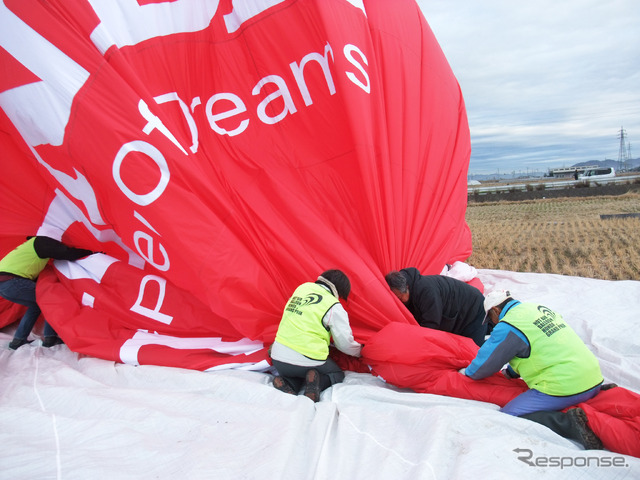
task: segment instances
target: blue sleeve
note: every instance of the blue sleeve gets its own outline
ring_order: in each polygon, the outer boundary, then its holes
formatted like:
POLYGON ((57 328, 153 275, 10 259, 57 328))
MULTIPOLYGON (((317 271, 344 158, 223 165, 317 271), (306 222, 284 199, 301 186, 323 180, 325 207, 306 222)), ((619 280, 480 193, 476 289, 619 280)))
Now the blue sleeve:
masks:
POLYGON ((475 380, 485 378, 501 370, 503 366, 516 356, 527 357, 530 351, 530 345, 523 333, 508 324, 500 322, 494 328, 489 338, 478 351, 476 357, 466 369, 465 374, 475 380))

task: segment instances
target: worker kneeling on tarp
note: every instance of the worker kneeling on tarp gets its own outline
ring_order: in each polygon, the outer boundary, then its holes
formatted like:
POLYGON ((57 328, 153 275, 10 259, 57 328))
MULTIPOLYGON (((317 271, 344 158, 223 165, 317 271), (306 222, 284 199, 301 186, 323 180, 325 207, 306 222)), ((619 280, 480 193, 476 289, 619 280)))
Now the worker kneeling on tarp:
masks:
POLYGON ((603 380, 598 361, 577 334, 567 325, 559 314, 542 305, 521 302, 512 298, 509 291, 502 290, 491 292, 485 299, 484 306, 486 314, 485 320, 495 325, 490 337, 479 350, 471 364, 460 372, 475 380, 483 379, 501 370, 505 364, 509 363, 502 373, 509 378, 521 377, 530 388, 505 405, 500 411, 515 416, 521 416, 542 423, 564 436, 578 441, 588 448, 600 448, 599 442, 586 423, 586 417, 581 409, 569 410, 566 417, 559 411, 590 399, 600 391, 603 380), (565 424, 561 429, 558 423, 565 424))
POLYGON ((270 350, 270 356, 279 375, 274 378, 274 387, 286 393, 295 394, 304 386, 304 394, 315 402, 319 401, 321 392, 332 385, 341 382, 344 378, 344 373, 334 360, 329 357, 329 345, 332 337, 336 348, 344 353, 354 356, 360 356, 362 346, 354 340, 347 313, 338 299, 347 300, 351 287, 348 277, 341 270, 327 270, 321 274, 315 282, 308 282, 299 286, 286 304, 274 343, 270 350))

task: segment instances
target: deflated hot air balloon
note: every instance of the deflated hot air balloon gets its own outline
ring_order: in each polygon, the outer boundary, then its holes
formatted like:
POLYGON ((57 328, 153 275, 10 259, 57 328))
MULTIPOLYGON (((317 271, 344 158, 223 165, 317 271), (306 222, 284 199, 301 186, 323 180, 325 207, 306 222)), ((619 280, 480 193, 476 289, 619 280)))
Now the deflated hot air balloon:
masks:
MULTIPOLYGON (((204 370, 223 368, 267 369, 267 347, 273 341, 283 307, 296 286, 333 267, 347 272, 353 286, 347 307, 356 340, 366 344, 367 366, 393 383, 420 391, 486 400, 505 402, 523 387, 497 378, 471 385, 455 371, 476 354, 472 340, 420 328, 387 287, 384 273, 412 265, 427 274, 439 274, 446 263, 465 260, 471 253, 471 235, 464 220, 470 141, 464 105, 458 84, 414 0, 173 0, 49 0, 6 0, 0 6, 0 153, 0 255, 4 255, 30 235, 50 236, 72 246, 103 252, 74 262, 57 261, 43 271, 37 282, 38 301, 46 318, 73 351, 127 364, 153 364, 204 370)), ((584 406, 594 427, 609 449, 637 455, 637 394, 618 388, 584 406)), ((4 300, 0 304, 0 326, 15 321, 21 312, 4 300)))
MULTIPOLYGON (((74 246, 105 252, 73 263, 58 261, 38 279, 38 299, 46 317, 73 351, 127 363, 168 365, 205 370, 221 366, 265 367, 265 346, 272 342, 284 304, 296 286, 329 268, 343 269, 354 284, 348 307, 355 336, 362 342, 390 321, 414 322, 389 291, 383 277, 388 270, 412 265, 427 273, 439 273, 445 263, 466 259, 471 251, 470 233, 464 220, 470 141, 463 100, 456 80, 417 5, 412 1, 217 1, 211 0, 42 2, 17 0, 1 5, 0 59, 4 73, 0 86, 2 170, 0 199, 2 255, 21 242, 26 235, 47 235, 74 246)), ((15 320, 15 314, 6 314, 3 323, 15 320)))

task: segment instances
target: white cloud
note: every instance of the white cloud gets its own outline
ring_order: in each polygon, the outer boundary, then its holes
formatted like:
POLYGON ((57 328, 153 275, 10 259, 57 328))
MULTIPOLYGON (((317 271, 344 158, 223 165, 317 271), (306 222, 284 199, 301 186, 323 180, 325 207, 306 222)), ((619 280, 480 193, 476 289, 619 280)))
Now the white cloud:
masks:
POLYGON ((640 8, 636 0, 613 0, 605 2, 590 0, 519 2, 511 0, 417 0, 460 84, 467 106, 473 149, 470 171, 479 173, 493 171, 498 165, 503 170, 532 170, 553 167, 552 160, 568 165, 587 160, 617 159, 619 143, 616 136, 623 126, 632 145, 632 156, 638 157, 633 148, 634 139, 640 140, 640 8))

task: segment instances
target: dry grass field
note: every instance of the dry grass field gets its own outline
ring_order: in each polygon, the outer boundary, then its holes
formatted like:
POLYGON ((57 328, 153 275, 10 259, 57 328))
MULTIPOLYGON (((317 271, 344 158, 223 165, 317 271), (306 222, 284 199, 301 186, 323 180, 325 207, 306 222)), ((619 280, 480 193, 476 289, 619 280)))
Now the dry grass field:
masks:
POLYGON ((467 209, 466 219, 473 235, 473 253, 467 262, 477 268, 496 269, 520 272, 552 273, 610 280, 640 280, 640 218, 625 218, 601 219, 600 215, 610 215, 630 213, 640 214, 640 193, 628 193, 617 196, 543 199, 512 202, 503 201, 479 203, 470 202, 467 209))

